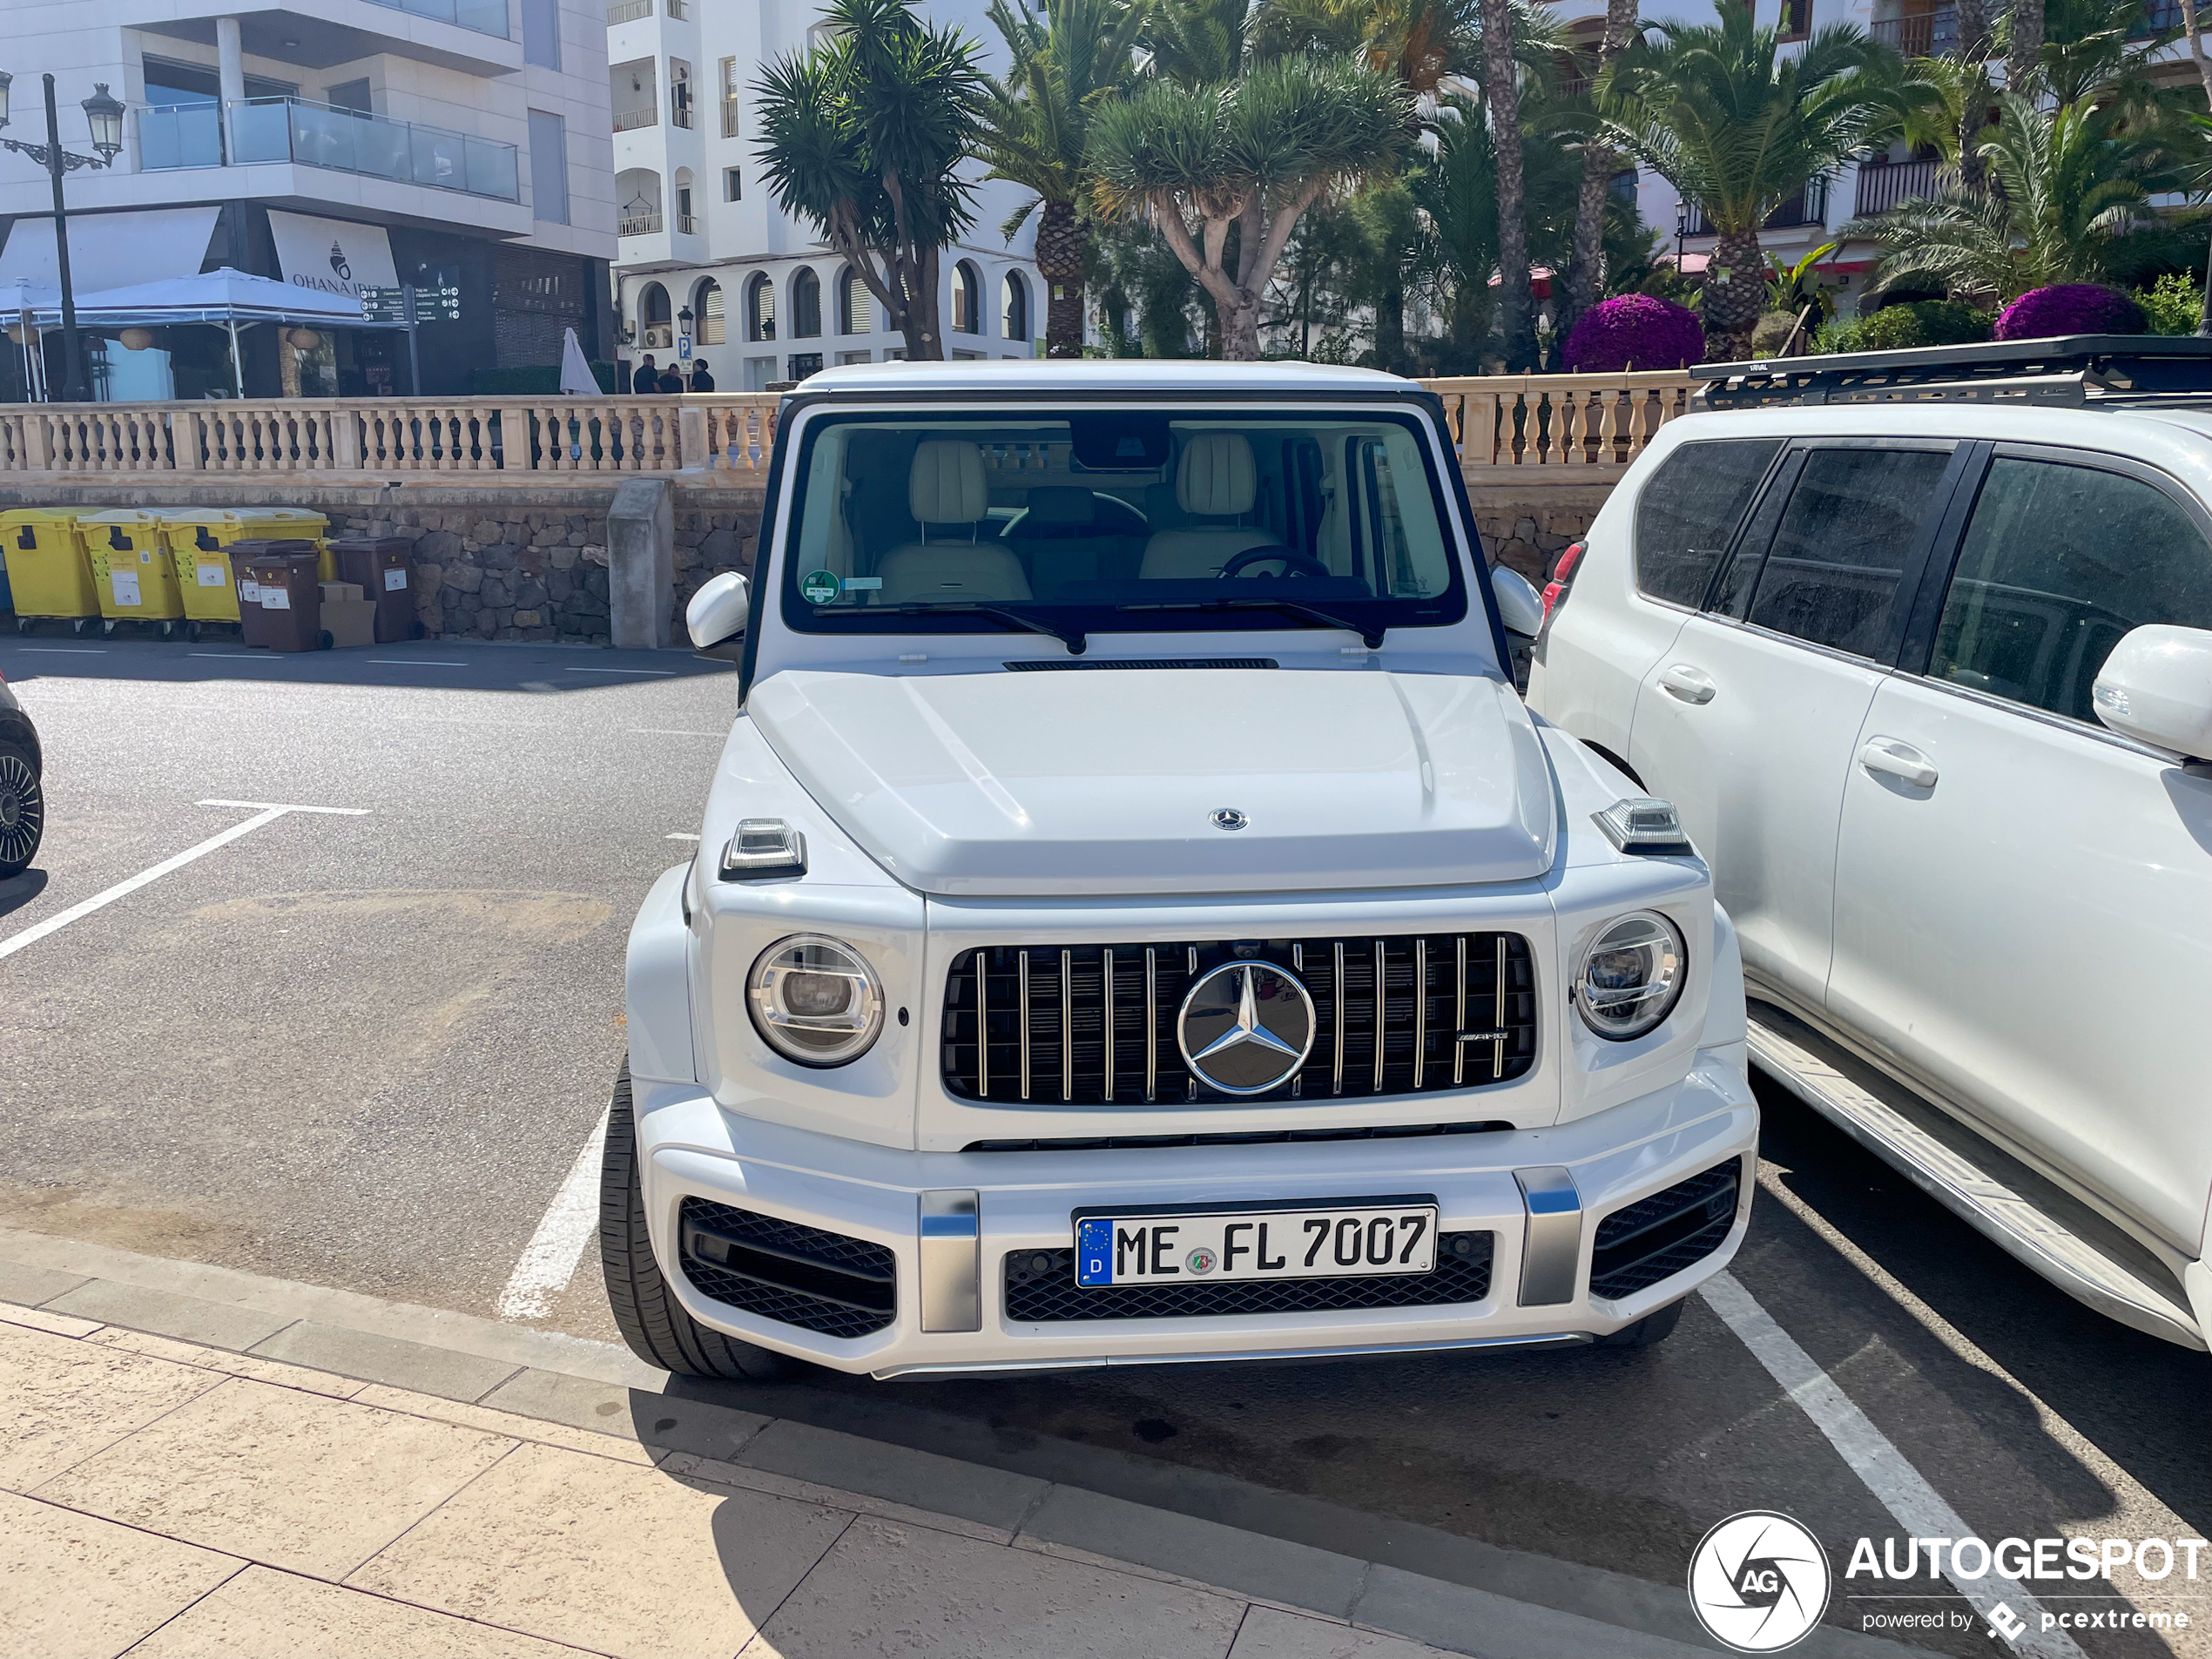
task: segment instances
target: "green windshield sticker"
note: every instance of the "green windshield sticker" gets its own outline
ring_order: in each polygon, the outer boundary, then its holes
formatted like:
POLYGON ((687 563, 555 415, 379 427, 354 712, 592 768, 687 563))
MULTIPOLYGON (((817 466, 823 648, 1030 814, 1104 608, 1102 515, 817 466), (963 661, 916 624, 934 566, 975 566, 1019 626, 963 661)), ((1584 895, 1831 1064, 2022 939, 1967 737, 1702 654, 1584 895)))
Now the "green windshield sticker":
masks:
POLYGON ((810 603, 817 605, 832 604, 840 595, 841 583, 839 576, 827 570, 814 570, 803 577, 800 584, 801 595, 810 603))

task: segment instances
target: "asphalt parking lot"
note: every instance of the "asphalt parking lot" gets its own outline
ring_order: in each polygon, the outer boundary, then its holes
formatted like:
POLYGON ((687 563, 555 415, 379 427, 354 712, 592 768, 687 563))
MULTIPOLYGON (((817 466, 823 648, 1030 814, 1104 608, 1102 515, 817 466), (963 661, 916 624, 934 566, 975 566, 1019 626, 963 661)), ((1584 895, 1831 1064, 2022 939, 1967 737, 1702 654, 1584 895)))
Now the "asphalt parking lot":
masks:
MULTIPOLYGON (((687 655, 439 644, 287 658, 181 644, 7 639, 0 660, 47 744, 49 830, 38 868, 0 888, 0 1223, 612 1339, 593 1258, 566 1278, 558 1245, 622 1051, 621 964, 629 919, 655 875, 685 857, 736 696, 727 671, 687 655), (80 910, 149 871, 204 847, 151 880, 80 910)), ((1876 1492, 1892 1458, 1981 1536, 2206 1536, 2212 1520, 2212 1361, 2109 1324, 2047 1287, 1777 1092, 1768 1090, 1760 1199, 1733 1278, 1785 1339, 1827 1379, 1793 1396, 1760 1352, 1703 1298, 1661 1348, 1102 1372, 879 1385, 835 1378, 755 1392, 762 1409, 982 1460, 1094 1476, 1173 1506, 1225 1502, 1222 1476, 1280 1494, 1281 1526, 1443 1534, 1676 1587, 1698 1537, 1730 1513, 1776 1508, 1809 1525, 1840 1564, 1855 1540, 1912 1532, 1876 1492)), ((2185 1609, 2188 1632, 2086 1631, 2073 1648, 2024 1635, 2022 1652, 2212 1655, 2212 1584, 2121 1579, 2051 1586, 2042 1606, 2185 1609)), ((1866 1611, 1969 1610, 1949 1586, 1839 1581, 1829 1622, 1855 1630, 1866 1611)), ((1887 1634, 1949 1654, 1991 1650, 1979 1619, 1944 1631, 1887 1634)))

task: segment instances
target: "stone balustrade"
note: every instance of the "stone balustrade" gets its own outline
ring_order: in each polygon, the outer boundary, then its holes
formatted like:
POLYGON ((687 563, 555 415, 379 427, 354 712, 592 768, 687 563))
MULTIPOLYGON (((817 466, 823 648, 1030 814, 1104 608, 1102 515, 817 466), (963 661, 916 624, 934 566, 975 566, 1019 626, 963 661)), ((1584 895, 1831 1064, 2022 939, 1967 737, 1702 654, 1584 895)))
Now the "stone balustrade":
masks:
MULTIPOLYGON (((195 402, 0 405, 0 482, 117 476, 171 479, 199 475, 308 474, 365 482, 442 474, 545 481, 547 475, 679 474, 716 483, 751 483, 764 475, 777 429, 779 395, 715 393, 665 396, 214 400, 195 402)), ((1666 421, 1687 411, 1696 383, 1685 373, 1448 378, 1421 382, 1441 396, 1469 485, 1561 486, 1610 483, 1666 421)))

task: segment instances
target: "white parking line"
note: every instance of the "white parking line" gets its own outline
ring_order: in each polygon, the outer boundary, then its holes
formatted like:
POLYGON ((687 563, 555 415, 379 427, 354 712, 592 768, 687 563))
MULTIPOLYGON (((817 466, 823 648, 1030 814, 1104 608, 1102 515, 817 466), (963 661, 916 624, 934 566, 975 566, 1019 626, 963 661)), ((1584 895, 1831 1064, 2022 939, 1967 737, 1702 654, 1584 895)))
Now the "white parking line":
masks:
POLYGON ((577 1269, 583 1251, 597 1224, 599 1164, 608 1125, 608 1115, 604 1113, 585 1143, 521 1256, 496 1305, 499 1318, 516 1320, 542 1317, 548 1312, 551 1298, 567 1287, 577 1269))
POLYGON ((683 736, 718 739, 725 738, 727 734, 723 732, 680 729, 652 728, 630 728, 631 732, 634 734, 683 736))
POLYGON ((368 663, 383 665, 428 666, 469 666, 465 661, 436 659, 365 659, 368 663))
POLYGON ((700 833, 671 833, 664 839, 679 841, 698 841, 702 839, 700 833))
MULTIPOLYGON (((1970 1527, 1799 1345, 1781 1327, 1731 1273, 1723 1271, 1707 1281, 1699 1292, 1912 1537, 1955 1539, 1975 1535, 1970 1527)), ((2033 1596, 2006 1580, 1967 1578, 1947 1570, 1946 1576, 1985 1620, 2003 1602, 2028 1624, 2011 1646, 2031 1659, 2084 1659, 2081 1649, 2064 1630, 2041 1630, 2042 1608, 2033 1596)))
POLYGON ((47 654, 106 654, 105 648, 20 646, 17 648, 27 652, 35 652, 47 654))
POLYGON ((664 677, 672 676, 677 671, 662 671, 637 668, 608 668, 568 667, 563 671, 597 674, 624 674, 664 677))
POLYGON ((290 813, 366 815, 368 809, 351 809, 230 801, 201 801, 200 806, 256 809, 256 815, 206 840, 33 926, 0 940, 1 960, 95 911, 290 813))

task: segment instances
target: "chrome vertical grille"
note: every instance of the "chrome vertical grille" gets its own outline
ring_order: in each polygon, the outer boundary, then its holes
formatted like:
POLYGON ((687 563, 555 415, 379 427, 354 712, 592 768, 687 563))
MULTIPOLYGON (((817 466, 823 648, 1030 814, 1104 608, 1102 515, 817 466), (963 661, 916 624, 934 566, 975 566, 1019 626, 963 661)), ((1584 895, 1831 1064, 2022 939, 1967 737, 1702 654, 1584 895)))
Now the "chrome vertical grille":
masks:
POLYGON ((1521 1076, 1533 1066, 1537 1046, 1533 963, 1527 941, 1519 934, 1487 932, 1373 938, 1161 942, 1140 947, 1049 944, 978 948, 959 954, 948 972, 940 1062, 948 1092, 964 1099, 1079 1104, 1134 1104, 1220 1096, 1192 1077, 1176 1042, 1178 1012, 1192 981, 1223 962, 1246 956, 1290 969, 1315 1002, 1315 1040, 1303 1068, 1268 1099, 1369 1098, 1479 1087, 1521 1076))

